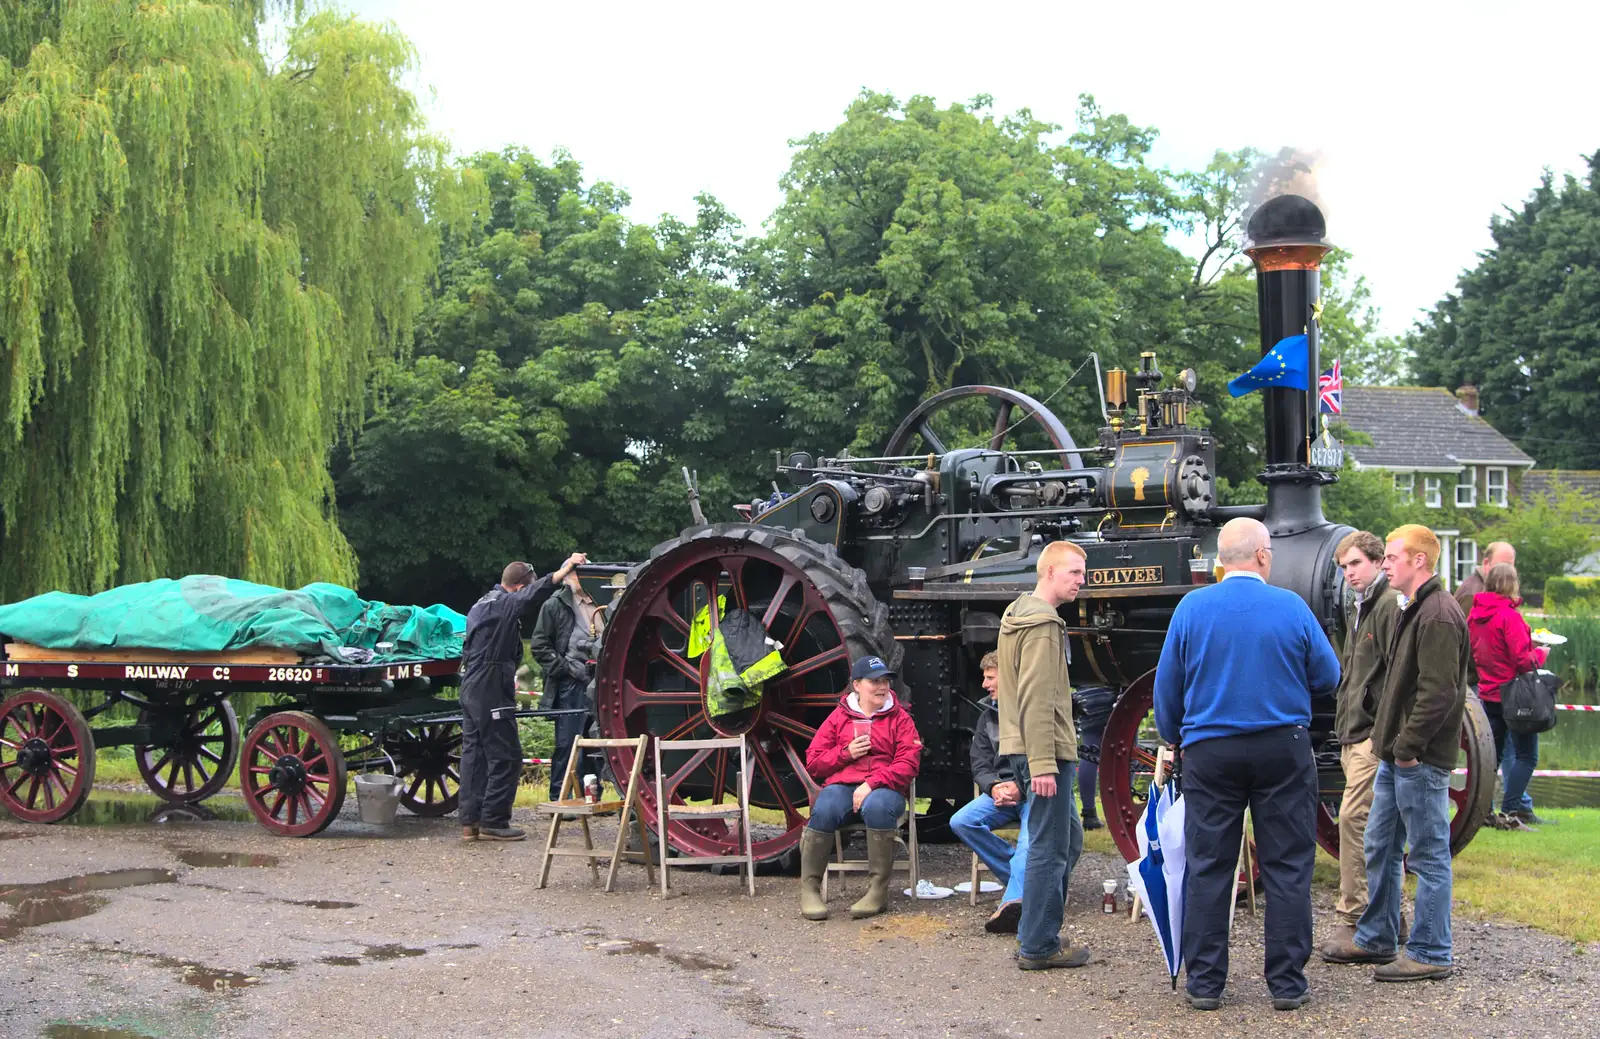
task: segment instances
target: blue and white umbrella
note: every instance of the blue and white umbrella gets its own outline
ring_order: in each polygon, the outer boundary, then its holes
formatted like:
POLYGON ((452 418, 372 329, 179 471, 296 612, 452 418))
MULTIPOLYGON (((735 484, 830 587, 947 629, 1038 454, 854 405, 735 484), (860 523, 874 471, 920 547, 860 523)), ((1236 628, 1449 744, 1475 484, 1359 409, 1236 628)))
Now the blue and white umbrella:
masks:
POLYGON ((1185 805, 1181 794, 1174 798, 1173 783, 1168 782, 1157 791, 1152 790, 1144 817, 1137 831, 1140 858, 1128 865, 1129 885, 1140 897, 1161 945, 1174 990, 1182 961, 1182 931, 1184 912, 1184 885, 1187 869, 1184 836, 1185 805))

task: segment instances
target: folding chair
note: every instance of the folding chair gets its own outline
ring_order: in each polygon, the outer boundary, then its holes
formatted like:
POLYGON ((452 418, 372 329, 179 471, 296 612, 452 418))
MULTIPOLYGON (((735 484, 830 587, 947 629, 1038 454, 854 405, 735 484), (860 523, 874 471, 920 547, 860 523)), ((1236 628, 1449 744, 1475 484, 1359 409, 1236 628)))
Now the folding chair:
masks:
POLYGON ((598 860, 610 860, 603 890, 613 892, 619 864, 624 861, 644 864, 648 884, 654 886, 655 879, 649 844, 639 806, 641 773, 649 739, 648 733, 635 739, 575 739, 557 800, 538 804, 536 809, 550 815, 551 823, 541 858, 537 887, 542 890, 546 885, 553 858, 557 856, 579 857, 588 859, 594 884, 600 881, 598 860), (578 773, 584 749, 633 748, 634 758, 622 800, 599 800, 589 804, 582 798, 578 773), (591 817, 618 815, 618 831, 613 849, 609 853, 594 848, 589 822, 591 817), (564 814, 577 816, 584 838, 584 849, 556 847, 564 814), (637 827, 639 851, 626 850, 630 822, 637 827))
MULTIPOLYGON (((914 779, 910 786, 906 809, 896 825, 905 830, 904 836, 897 833, 896 844, 906 850, 906 859, 896 859, 890 873, 904 871, 909 873, 911 887, 914 893, 920 879, 920 869, 916 823, 916 788, 914 779)), ((865 830, 865 823, 855 822, 840 827, 835 833, 835 861, 828 863, 823 877, 821 894, 824 901, 828 899, 829 878, 834 874, 865 873, 870 868, 866 859, 845 858, 844 839, 847 835, 865 830)))
POLYGON ((752 776, 745 738, 741 737, 655 741, 655 784, 657 833, 660 851, 661 890, 664 897, 669 894, 671 868, 691 865, 738 864, 749 896, 755 895, 753 844, 749 814, 749 795, 752 776), (673 818, 700 820, 723 819, 738 832, 741 854, 668 858, 667 836, 669 821, 673 818), (709 804, 670 803, 678 787, 696 769, 717 753, 715 769, 719 776, 725 772, 727 751, 738 749, 738 770, 735 777, 735 801, 731 803, 717 801, 709 804), (663 765, 663 753, 691 752, 689 759, 668 777, 663 765))

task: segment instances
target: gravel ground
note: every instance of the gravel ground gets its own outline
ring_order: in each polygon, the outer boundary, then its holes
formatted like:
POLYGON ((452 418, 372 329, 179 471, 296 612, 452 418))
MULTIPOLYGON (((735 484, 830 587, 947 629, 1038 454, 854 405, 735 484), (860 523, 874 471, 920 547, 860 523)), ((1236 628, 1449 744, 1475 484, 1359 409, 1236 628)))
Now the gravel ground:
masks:
MULTIPOLYGON (((358 824, 352 807, 325 835, 304 841, 275 838, 250 821, 30 827, 0 818, 0 1036, 616 1036, 620 1037, 1043 1036, 1057 1037, 1236 1036, 1600 1036, 1600 948, 1580 949, 1529 928, 1457 921, 1457 974, 1441 983, 1378 985, 1367 969, 1308 966, 1315 1002, 1298 1013, 1274 1013, 1260 977, 1261 920, 1241 912, 1233 943, 1234 977, 1221 1012, 1196 1014, 1170 988, 1148 923, 1100 913, 1100 880, 1122 874, 1121 863, 1088 853, 1074 876, 1066 927, 1094 951, 1084 969, 1023 975, 1012 964, 1013 942, 980 929, 993 897, 973 909, 963 896, 923 903, 896 896, 891 915, 856 923, 845 912, 864 882, 833 893, 834 920, 814 925, 798 918, 794 878, 761 875, 754 900, 742 895, 736 877, 686 871, 674 875, 674 898, 646 889, 641 868, 626 866, 613 895, 594 890, 581 863, 557 861, 548 890, 535 890, 537 844, 462 845, 452 820, 402 819, 388 832, 358 824)), ((966 876, 967 858, 957 846, 923 846, 924 874, 947 886, 966 876)), ((1318 933, 1331 925, 1330 902, 1318 904, 1318 933)))

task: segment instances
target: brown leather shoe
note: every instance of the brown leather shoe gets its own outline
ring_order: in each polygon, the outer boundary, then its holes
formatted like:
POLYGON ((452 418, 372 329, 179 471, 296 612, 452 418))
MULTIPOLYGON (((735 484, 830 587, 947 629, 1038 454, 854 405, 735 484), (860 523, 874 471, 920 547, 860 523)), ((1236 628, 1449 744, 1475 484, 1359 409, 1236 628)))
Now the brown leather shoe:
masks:
POLYGON ((1022 908, 1022 903, 1020 899, 1015 899, 1001 904, 985 923, 985 929, 988 933, 999 934, 1017 934, 1022 908))
POLYGON ((1442 979, 1450 976, 1453 970, 1453 965, 1435 965, 1422 963, 1413 959, 1408 955, 1391 962, 1378 966, 1374 973, 1374 980, 1385 982, 1401 982, 1442 979))
POLYGON ((1392 963, 1396 958, 1396 952, 1375 952, 1358 945, 1352 937, 1345 939, 1330 939, 1322 944, 1317 951, 1325 962, 1345 964, 1362 964, 1366 963, 1383 964, 1392 963))
POLYGON ((1045 970, 1057 968, 1076 968, 1084 965, 1090 960, 1090 952, 1085 946, 1064 946, 1051 956, 1040 959, 1035 959, 1017 956, 1017 963, 1021 970, 1045 970))
POLYGON ((463 842, 475 842, 479 840, 479 828, 476 824, 463 826, 463 830, 461 838, 463 842))

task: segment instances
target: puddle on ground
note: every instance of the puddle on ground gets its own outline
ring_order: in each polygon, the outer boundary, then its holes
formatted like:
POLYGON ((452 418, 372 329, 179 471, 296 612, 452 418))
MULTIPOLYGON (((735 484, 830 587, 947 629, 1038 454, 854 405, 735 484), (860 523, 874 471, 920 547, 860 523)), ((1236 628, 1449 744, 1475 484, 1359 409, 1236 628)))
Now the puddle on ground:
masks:
POLYGON ((325 900, 303 900, 279 899, 278 901, 291 905, 306 907, 323 910, 359 908, 359 903, 347 901, 325 900))
POLYGON ((367 961, 386 961, 425 955, 427 949, 407 947, 397 943, 366 946, 361 956, 347 955, 330 955, 319 958, 318 962, 331 966, 348 967, 358 966, 367 961))
POLYGON ((199 868, 265 868, 278 866, 282 860, 276 855, 192 850, 173 850, 178 858, 187 865, 199 868))
POLYGON ((153 795, 128 794, 114 797, 102 797, 92 793, 80 808, 55 825, 92 826, 193 824, 220 821, 235 822, 249 822, 255 819, 241 798, 221 796, 212 798, 203 803, 175 804, 167 802, 153 795))
POLYGON ((463 950, 476 949, 481 947, 479 943, 471 943, 449 944, 444 947, 452 950, 463 950))
POLYGON ((285 959, 275 959, 262 961, 254 965, 254 969, 265 971, 291 971, 298 966, 297 961, 285 959))
POLYGON ((227 992, 255 986, 260 982, 260 978, 235 971, 221 970, 183 961, 175 961, 162 964, 168 966, 177 966, 179 970, 179 980, 183 983, 206 991, 227 992))
POLYGON ((14 907, 12 914, 0 920, 0 940, 9 940, 26 928, 81 918, 92 914, 105 904, 105 899, 94 897, 92 893, 129 887, 176 882, 176 874, 164 869, 127 869, 81 875, 33 884, 16 885, 0 890, 0 903, 14 907))
POLYGON ((54 1023, 46 1026, 41 1035, 47 1039, 153 1039, 145 1033, 121 1028, 72 1023, 54 1023))
POLYGON ((608 955, 648 955, 659 956, 671 963, 686 969, 702 971, 715 970, 731 970, 733 965, 696 954, 674 951, 665 948, 659 943, 635 939, 615 939, 600 943, 595 948, 608 955))

